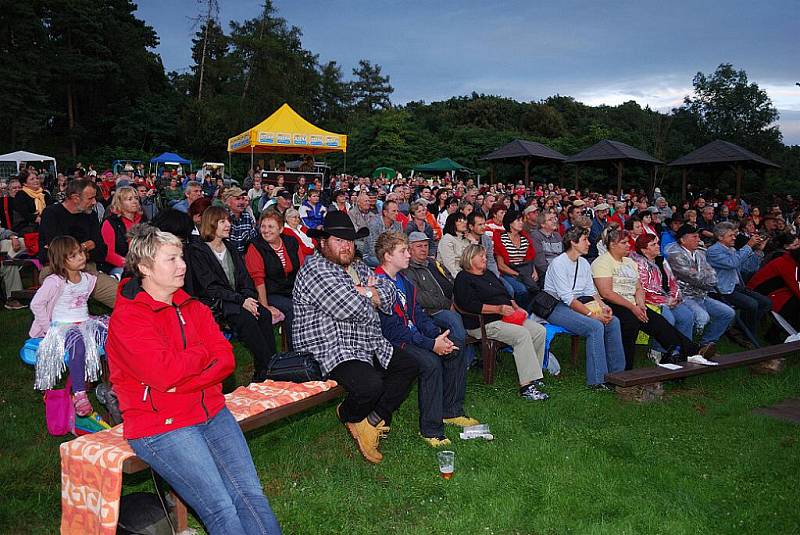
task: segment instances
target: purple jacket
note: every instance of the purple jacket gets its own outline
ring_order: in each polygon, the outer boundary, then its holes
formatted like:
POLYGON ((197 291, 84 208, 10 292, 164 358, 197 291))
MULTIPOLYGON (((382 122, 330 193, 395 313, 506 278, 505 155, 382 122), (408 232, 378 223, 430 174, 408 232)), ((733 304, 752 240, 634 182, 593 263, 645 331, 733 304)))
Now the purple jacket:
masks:
MULTIPOLYGON (((41 286, 37 291, 30 304, 30 308, 34 315, 34 319, 28 334, 32 338, 40 338, 44 337, 52 321, 52 315, 54 307, 66 284, 66 279, 55 274, 50 274, 43 282, 41 286)), ((90 294, 94 289, 97 279, 96 275, 90 273, 86 273, 89 281, 89 288, 90 294)))

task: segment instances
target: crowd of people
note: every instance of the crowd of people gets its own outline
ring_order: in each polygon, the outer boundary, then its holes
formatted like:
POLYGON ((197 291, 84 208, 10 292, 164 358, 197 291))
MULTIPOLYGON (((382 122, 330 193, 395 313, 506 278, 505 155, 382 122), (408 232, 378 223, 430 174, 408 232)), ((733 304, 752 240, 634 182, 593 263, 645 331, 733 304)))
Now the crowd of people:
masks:
MULTIPOLYGON (((418 380, 419 434, 433 448, 449 444, 443 427, 479 424, 464 409, 467 369, 478 360, 466 337, 487 336, 511 346, 521 398, 535 402, 547 400, 545 340, 545 321, 586 339, 586 386, 600 392, 610 390, 605 374, 635 367, 637 338, 642 331, 652 339, 649 357, 662 365, 689 361, 713 366, 717 343, 724 335, 743 348, 783 341, 780 329, 768 319, 774 310, 800 330, 800 211, 791 196, 760 208, 738 198, 698 195, 671 205, 660 191, 618 194, 568 190, 549 184, 474 184, 473 179, 331 177, 324 185, 321 180, 267 184, 253 171, 239 184, 210 186, 192 176, 90 175, 78 167, 67 181, 60 175, 48 186, 26 167, 17 179, 3 183, 3 253, 40 260, 42 286, 30 306, 35 316, 31 336, 44 338, 35 387, 50 388, 59 379, 66 346, 76 413, 91 413, 86 384, 99 376, 97 345, 105 344, 112 377, 131 445, 170 482, 190 454, 199 474, 217 461, 199 446, 176 452, 180 430, 194 443, 233 432, 221 395, 234 357, 219 328, 230 331, 253 356, 253 382, 265 381, 276 346, 273 327, 281 324, 289 351, 310 352, 326 378, 335 379, 348 393, 335 412, 368 462, 381 462, 380 441, 391 429, 392 416, 418 380), (89 297, 113 309, 109 320, 88 315, 89 297), (201 423, 220 420, 218 429, 205 428, 201 423), (157 458, 163 448, 171 451, 169 458, 157 458)), ((241 484, 250 491, 246 498, 223 496, 227 524, 275 522, 238 443, 225 454, 241 459, 241 484)), ((205 493, 187 484, 188 501, 206 522, 205 493)), ((16 266, 2 267, 7 295, 21 287, 16 266)), ((8 299, 7 309, 23 306, 8 299)))

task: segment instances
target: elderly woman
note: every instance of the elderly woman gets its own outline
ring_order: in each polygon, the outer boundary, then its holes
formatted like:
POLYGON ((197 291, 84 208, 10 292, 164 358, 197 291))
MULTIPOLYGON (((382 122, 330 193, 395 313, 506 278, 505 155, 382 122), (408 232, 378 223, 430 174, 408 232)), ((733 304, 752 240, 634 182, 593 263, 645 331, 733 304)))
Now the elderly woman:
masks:
MULTIPOLYGON (((695 315, 691 308, 683 302, 683 297, 680 291, 678 283, 668 263, 660 254, 660 247, 658 238, 649 234, 641 234, 635 242, 635 251, 628 255, 638 264, 640 283, 644 292, 645 304, 657 308, 663 317, 687 338, 693 338, 695 315)), ((662 353, 666 351, 657 341, 653 346, 653 350, 662 353)))
POLYGON ((133 228, 127 261, 134 278, 124 280, 110 322, 106 347, 111 377, 124 419, 124 436, 136 454, 157 472, 197 514, 210 534, 251 533, 279 534, 281 530, 264 494, 245 440, 239 426, 225 405, 220 382, 234 371, 233 350, 216 325, 209 309, 182 290, 186 269, 182 257, 182 245, 179 238, 146 225, 133 228))
POLYGON ((142 221, 142 213, 138 193, 133 187, 124 186, 117 189, 112 199, 109 214, 101 227, 101 234, 107 249, 103 270, 112 275, 121 276, 128 248, 127 232, 135 225, 142 221))
POLYGON ((464 251, 461 261, 462 270, 456 277, 454 284, 454 303, 467 314, 463 315, 464 326, 469 334, 475 338, 482 336, 478 315, 485 315, 485 329, 488 337, 512 346, 520 386, 519 393, 525 399, 538 401, 548 399, 549 395, 539 390, 543 386, 541 365, 543 361, 546 332, 544 327, 536 322, 527 318, 527 313, 517 305, 509 295, 500 279, 487 269, 487 258, 486 251, 481 245, 470 245, 464 251))
POLYGON ((632 369, 634 364, 636 336, 640 330, 653 337, 663 347, 667 350, 660 362, 673 364, 695 356, 710 357, 714 346, 710 344, 701 348, 689 338, 683 335, 660 314, 645 305, 645 293, 640 282, 638 264, 627 256, 629 249, 627 234, 621 230, 615 230, 606 234, 604 239, 608 252, 595 260, 591 267, 595 285, 600 295, 620 321, 623 346, 625 355, 626 369, 632 369))
POLYGON ((443 264, 450 274, 457 274, 460 269, 459 265, 461 256, 465 248, 470 245, 470 241, 465 236, 467 229, 467 216, 459 212, 454 212, 447 217, 444 225, 442 238, 437 249, 437 259, 443 264))
POLYGON ((590 246, 588 237, 589 231, 578 226, 568 229, 563 239, 564 253, 552 260, 545 277, 544 290, 561 301, 547 319, 549 323, 565 328, 573 333, 586 338, 586 357, 587 383, 590 388, 603 391, 611 390, 604 382, 605 374, 624 370, 625 362, 619 320, 613 316, 610 308, 605 304, 595 288, 592 277, 590 264, 583 256, 587 254, 590 246))
POLYGON ((292 237, 282 233, 283 219, 277 211, 267 210, 259 217, 259 234, 250 244, 245 256, 246 267, 255 285, 259 303, 272 313, 273 321, 279 321, 283 317, 285 334, 288 340, 288 345, 291 350, 291 333, 293 317, 292 293, 297 272, 301 266, 298 241, 292 237))
POLYGON ((303 225, 299 212, 295 208, 290 208, 285 211, 284 217, 285 221, 282 233, 296 239, 299 245, 299 259, 301 266, 304 262, 306 257, 314 254, 316 244, 312 238, 308 236, 309 229, 303 225))
POLYGON ((268 364, 275 351, 275 342, 272 313, 258 302, 258 296, 251 278, 246 269, 244 262, 233 245, 228 242, 231 226, 227 210, 221 207, 211 206, 203 213, 200 232, 203 241, 190 243, 186 250, 191 268, 191 285, 194 295, 220 315, 232 328, 243 345, 252 353, 254 361, 253 383, 265 381, 268 364))

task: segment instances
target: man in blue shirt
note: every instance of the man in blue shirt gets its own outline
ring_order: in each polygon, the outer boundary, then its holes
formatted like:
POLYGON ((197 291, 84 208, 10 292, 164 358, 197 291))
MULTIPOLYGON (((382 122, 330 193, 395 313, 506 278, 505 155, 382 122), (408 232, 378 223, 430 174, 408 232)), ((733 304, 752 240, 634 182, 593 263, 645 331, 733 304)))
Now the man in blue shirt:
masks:
POLYGON ((708 248, 706 256, 708 263, 717 271, 717 281, 716 288, 720 295, 720 300, 724 302, 740 312, 742 322, 747 329, 745 334, 755 346, 759 345, 756 336, 760 320, 772 310, 771 299, 746 287, 740 272, 742 266, 752 261, 754 256, 764 256, 759 250, 763 245, 763 238, 758 234, 753 235, 747 243, 737 251, 734 247, 737 231, 737 226, 729 222, 721 222, 714 227, 714 232, 717 242, 708 248))
POLYGON ((242 189, 234 186, 225 190, 223 194, 223 201, 230 214, 231 228, 229 240, 232 245, 236 248, 240 255, 244 255, 246 249, 249 244, 257 235, 254 218, 247 209, 248 205, 246 194, 242 189))

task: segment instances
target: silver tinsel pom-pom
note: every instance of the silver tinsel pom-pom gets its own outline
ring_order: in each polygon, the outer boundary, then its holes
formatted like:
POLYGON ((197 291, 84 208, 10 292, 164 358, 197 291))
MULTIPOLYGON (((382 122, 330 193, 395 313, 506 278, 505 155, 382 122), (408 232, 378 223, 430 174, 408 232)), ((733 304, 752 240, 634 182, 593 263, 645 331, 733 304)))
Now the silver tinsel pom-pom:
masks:
POLYGON ((58 383, 66 368, 64 357, 65 351, 71 355, 75 344, 78 340, 82 340, 85 347, 85 381, 96 381, 100 375, 100 348, 104 347, 106 341, 108 321, 107 315, 98 317, 91 317, 87 320, 77 325, 68 323, 51 325, 37 350, 35 389, 40 390, 50 389, 58 383))

